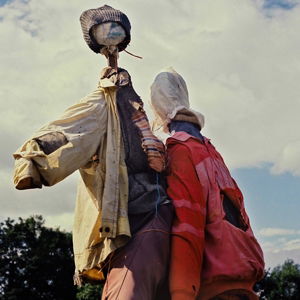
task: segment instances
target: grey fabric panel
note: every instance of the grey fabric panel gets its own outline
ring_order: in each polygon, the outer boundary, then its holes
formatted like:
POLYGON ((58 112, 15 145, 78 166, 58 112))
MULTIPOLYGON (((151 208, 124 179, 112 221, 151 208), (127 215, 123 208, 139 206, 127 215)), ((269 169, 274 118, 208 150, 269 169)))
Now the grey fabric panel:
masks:
POLYGON ((139 128, 132 122, 132 114, 134 113, 135 109, 129 101, 141 103, 140 97, 137 95, 132 86, 128 85, 129 86, 120 87, 117 92, 117 103, 118 111, 120 118, 120 123, 122 132, 122 136, 125 150, 125 159, 129 174, 141 172, 146 172, 149 170, 147 156, 142 147, 141 137, 139 128))
POLYGON ((50 154, 58 149, 64 145, 68 143, 68 141, 64 134, 63 134, 60 132, 52 132, 47 134, 46 134, 35 139, 35 140, 39 145, 45 154, 49 155, 50 154))
MULTIPOLYGON (((129 101, 142 104, 142 101, 133 88, 129 77, 129 84, 126 86, 119 87, 117 94, 117 103, 120 120, 122 135, 125 151, 125 160, 128 172, 129 184, 129 189, 128 210, 129 218, 135 214, 142 214, 155 211, 156 206, 158 206, 167 199, 166 190, 165 192, 166 182, 164 174, 158 174, 149 167, 147 156, 142 147, 140 130, 132 121, 132 115, 135 109, 129 101)), ((118 70, 126 73, 126 70, 120 69, 118 70)))
POLYGON ((156 172, 149 170, 149 172, 140 173, 134 174, 129 174, 129 194, 128 211, 129 215, 145 213, 151 211, 155 211, 156 207, 159 207, 167 198, 164 185, 162 183, 163 179, 158 178, 158 185, 156 179, 156 172))

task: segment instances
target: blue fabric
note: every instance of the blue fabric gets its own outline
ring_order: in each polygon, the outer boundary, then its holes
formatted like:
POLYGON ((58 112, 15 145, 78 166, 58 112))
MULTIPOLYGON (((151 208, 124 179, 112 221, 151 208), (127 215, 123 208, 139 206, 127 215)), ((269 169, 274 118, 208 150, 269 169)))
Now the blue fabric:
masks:
POLYGON ((200 132, 200 128, 199 125, 190 122, 184 121, 177 121, 173 120, 169 125, 169 129, 171 133, 173 131, 177 132, 182 131, 187 133, 195 137, 200 139, 202 142, 204 139, 204 138, 200 132))

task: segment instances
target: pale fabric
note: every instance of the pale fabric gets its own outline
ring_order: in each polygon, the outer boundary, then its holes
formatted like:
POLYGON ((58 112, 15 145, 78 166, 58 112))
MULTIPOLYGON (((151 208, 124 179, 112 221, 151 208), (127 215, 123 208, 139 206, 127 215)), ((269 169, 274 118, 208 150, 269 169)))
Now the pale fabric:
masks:
POLYGON ((163 70, 157 75, 151 87, 151 103, 155 113, 156 119, 154 123, 155 127, 163 127, 164 132, 168 132, 167 126, 170 122, 176 115, 179 111, 184 109, 194 114, 196 117, 201 128, 205 127, 204 126, 204 117, 201 113, 194 110, 190 108, 188 92, 186 84, 184 80, 174 69, 170 67, 163 70))
POLYGON ((122 42, 125 39, 126 35, 125 31, 122 26, 117 23, 113 22, 107 22, 97 25, 93 26, 92 31, 92 33, 96 41, 99 45, 111 46, 115 46, 122 42))
POLYGON ((110 54, 114 54, 117 58, 119 57, 117 44, 118 45, 119 44, 125 39, 126 35, 125 31, 122 26, 115 22, 106 22, 92 27, 92 33, 96 41, 99 45, 105 46, 101 48, 100 53, 106 56, 110 54))
MULTIPOLYGON (((95 91, 84 98, 78 103, 66 110, 64 114, 57 120, 50 123, 43 127, 18 149, 13 155, 16 160, 14 178, 15 188, 24 189, 29 188, 42 187, 42 184, 51 186, 62 180, 76 170, 80 170, 81 178, 78 189, 73 232, 73 241, 76 269, 76 273, 94 276, 100 276, 100 272, 95 271, 94 267, 99 267, 101 262, 115 249, 124 245, 130 239, 130 231, 127 213, 128 191, 128 185, 127 170, 124 159, 124 151, 116 105, 116 88, 112 82, 100 82, 100 86, 95 91), (60 132, 67 138, 67 143, 48 155, 43 152, 38 144, 34 139, 51 132, 60 132), (96 156, 99 160, 91 159, 96 156), (102 232, 98 231, 102 227, 102 232)), ((62 202, 65 195, 61 194, 62 202)))

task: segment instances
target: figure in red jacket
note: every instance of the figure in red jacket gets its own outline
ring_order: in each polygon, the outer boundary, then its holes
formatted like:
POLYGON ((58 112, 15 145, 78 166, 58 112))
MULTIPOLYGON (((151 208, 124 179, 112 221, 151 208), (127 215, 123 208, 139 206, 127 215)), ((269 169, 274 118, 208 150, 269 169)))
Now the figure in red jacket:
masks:
POLYGON ((209 140, 201 135, 200 131, 204 125, 204 118, 202 114, 190 109, 187 89, 184 79, 171 68, 165 70, 158 74, 151 87, 151 101, 157 117, 157 122, 163 127, 165 132, 170 132, 171 136, 167 141, 168 161, 168 195, 172 199, 176 214, 172 227, 172 237, 170 267, 170 289, 172 300, 207 299, 233 299, 259 299, 253 291, 253 284, 262 278, 264 270, 264 263, 262 251, 252 232, 248 216, 245 210, 243 196, 238 186, 232 177, 221 156, 209 140))

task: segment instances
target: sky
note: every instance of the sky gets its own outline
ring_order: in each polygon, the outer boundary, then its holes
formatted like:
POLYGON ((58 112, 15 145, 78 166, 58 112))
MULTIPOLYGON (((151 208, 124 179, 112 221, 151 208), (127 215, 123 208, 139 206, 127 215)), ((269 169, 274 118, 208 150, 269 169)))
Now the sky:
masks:
POLYGON ((300 65, 299 0, 215 0, 190 1, 170 0, 160 1, 133 0, 87 1, 7 0, 0 0, 0 106, 1 147, 0 166, 0 219, 26 217, 35 214, 43 214, 47 225, 71 231, 78 176, 78 171, 53 187, 34 190, 18 191, 12 186, 13 163, 12 153, 41 126, 59 116, 66 109, 96 88, 101 69, 107 65, 104 57, 91 51, 84 42, 79 21, 80 14, 85 10, 107 4, 126 13, 132 24, 132 39, 127 51, 143 57, 142 61, 125 53, 120 53, 119 65, 127 69, 131 75, 136 91, 143 99, 149 118, 154 118, 149 105, 150 86, 156 74, 165 67, 171 66, 185 78, 189 91, 191 106, 205 115, 206 123, 202 133, 209 138, 221 153, 244 194, 246 207, 256 236, 263 248, 267 267, 273 267, 290 257, 300 264, 300 223, 299 219, 300 203, 300 136, 299 131, 300 89, 299 81, 300 65))

